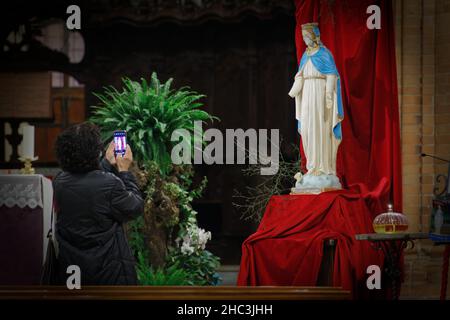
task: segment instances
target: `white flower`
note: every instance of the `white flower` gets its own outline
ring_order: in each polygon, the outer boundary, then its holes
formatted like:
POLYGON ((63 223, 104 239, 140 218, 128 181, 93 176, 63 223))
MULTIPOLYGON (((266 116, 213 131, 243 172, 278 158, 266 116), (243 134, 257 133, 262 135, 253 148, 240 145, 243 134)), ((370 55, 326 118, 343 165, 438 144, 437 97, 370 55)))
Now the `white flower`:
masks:
POLYGON ((211 232, 207 232, 203 229, 200 228, 196 225, 192 225, 187 229, 185 234, 182 239, 179 238, 176 240, 177 244, 182 240, 181 251, 184 254, 191 254, 197 251, 200 251, 205 249, 207 241, 211 239, 211 232))
POLYGON ((211 239, 211 232, 205 232, 205 230, 203 229, 198 229, 198 246, 201 247, 202 251, 203 249, 204 251, 207 241, 211 239))
POLYGON ((194 247, 190 246, 189 243, 185 242, 184 241, 182 247, 181 245, 181 250, 182 254, 189 255, 193 253, 194 253, 194 247))

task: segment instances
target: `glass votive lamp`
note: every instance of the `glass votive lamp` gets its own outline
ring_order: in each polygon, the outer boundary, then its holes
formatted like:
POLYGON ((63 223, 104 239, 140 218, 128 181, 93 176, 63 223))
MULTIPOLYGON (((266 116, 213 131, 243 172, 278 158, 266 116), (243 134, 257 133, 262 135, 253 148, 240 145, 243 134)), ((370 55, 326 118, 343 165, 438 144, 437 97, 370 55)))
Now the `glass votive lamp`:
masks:
POLYGON ((374 231, 377 233, 388 234, 392 234, 404 232, 408 229, 408 220, 406 216, 402 213, 394 212, 392 204, 388 204, 388 212, 382 213, 375 217, 373 224, 374 231))

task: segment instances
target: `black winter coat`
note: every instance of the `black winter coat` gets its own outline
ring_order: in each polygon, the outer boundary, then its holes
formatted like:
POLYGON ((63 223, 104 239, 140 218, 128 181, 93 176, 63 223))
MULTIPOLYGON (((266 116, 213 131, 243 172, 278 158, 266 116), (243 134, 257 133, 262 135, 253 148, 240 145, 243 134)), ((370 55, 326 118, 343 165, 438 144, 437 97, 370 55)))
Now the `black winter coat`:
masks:
POLYGON ((56 219, 56 238, 59 250, 58 259, 63 284, 65 284, 67 265, 79 265, 81 272, 81 285, 133 285, 137 284, 134 258, 129 247, 123 227, 123 223, 137 217, 143 212, 143 199, 132 174, 128 172, 118 172, 104 159, 101 164, 103 170, 96 170, 81 174, 62 172, 56 176, 53 182, 57 212, 56 219))

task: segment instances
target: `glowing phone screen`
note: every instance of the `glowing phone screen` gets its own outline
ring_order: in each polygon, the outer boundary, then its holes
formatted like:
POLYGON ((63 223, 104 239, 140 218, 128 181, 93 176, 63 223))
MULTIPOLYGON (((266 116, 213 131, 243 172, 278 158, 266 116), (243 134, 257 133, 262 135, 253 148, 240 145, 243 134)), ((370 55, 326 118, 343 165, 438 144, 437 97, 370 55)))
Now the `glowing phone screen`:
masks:
POLYGON ((122 130, 119 130, 114 132, 114 138, 115 150, 114 150, 116 155, 119 154, 124 155, 126 151, 127 142, 126 141, 126 131, 122 130))

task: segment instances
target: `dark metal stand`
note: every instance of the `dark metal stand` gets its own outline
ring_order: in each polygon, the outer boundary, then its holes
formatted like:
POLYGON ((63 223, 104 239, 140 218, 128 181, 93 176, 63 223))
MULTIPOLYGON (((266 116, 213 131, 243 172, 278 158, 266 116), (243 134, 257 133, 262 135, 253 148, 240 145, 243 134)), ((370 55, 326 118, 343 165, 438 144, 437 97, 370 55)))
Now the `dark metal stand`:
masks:
POLYGON ((414 245, 414 241, 410 239, 406 240, 390 240, 370 242, 372 247, 377 250, 381 250, 384 254, 385 259, 384 268, 384 273, 388 278, 391 285, 391 293, 393 300, 398 300, 400 293, 401 284, 402 276, 401 259, 403 252, 403 250, 407 248, 409 243, 413 249, 414 245))
POLYGON ((385 260, 384 265, 384 274, 387 278, 390 285, 391 296, 394 301, 399 299, 402 277, 402 270, 401 259, 403 254, 403 250, 407 248, 409 243, 413 249, 414 245, 414 240, 421 239, 427 239, 429 234, 423 233, 412 233, 390 234, 378 234, 374 233, 372 234, 362 234, 356 235, 356 240, 367 240, 371 242, 371 246, 376 250, 380 250, 383 252, 385 260))

